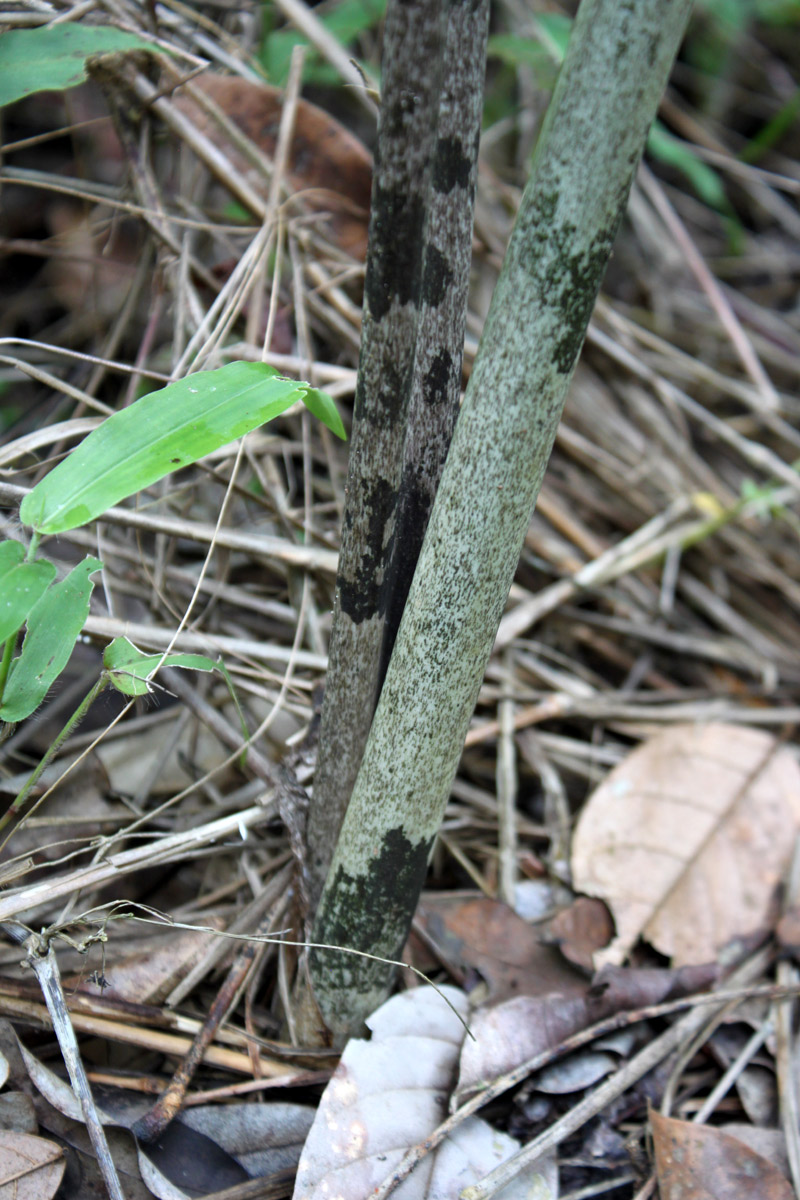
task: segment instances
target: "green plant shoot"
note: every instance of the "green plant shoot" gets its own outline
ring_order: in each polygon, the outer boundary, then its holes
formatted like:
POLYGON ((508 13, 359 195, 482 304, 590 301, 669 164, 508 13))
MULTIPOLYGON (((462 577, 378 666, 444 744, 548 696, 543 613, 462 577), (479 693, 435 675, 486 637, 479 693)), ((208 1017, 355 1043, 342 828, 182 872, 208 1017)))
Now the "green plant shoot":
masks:
POLYGON ((309 385, 281 377, 275 369, 263 363, 233 362, 217 370, 195 373, 146 396, 105 420, 25 497, 20 508, 20 519, 40 535, 64 532, 89 522, 122 500, 146 488, 177 469, 187 466, 286 411, 300 400, 339 437, 345 438, 344 428, 332 399, 309 385))
MULTIPOLYGON (((345 429, 331 397, 307 384, 281 377, 276 370, 262 363, 235 362, 217 370, 196 373, 148 395, 108 418, 22 500, 20 520, 34 530, 28 553, 17 540, 0 542, 0 641, 5 642, 0 665, 0 720, 10 725, 26 718, 36 709, 68 661, 88 615, 94 575, 103 568, 99 559, 88 557, 56 584, 56 566, 45 558, 33 559, 41 536, 67 531, 97 518, 111 506, 260 426, 300 401, 338 437, 345 438, 345 429), (27 626, 21 653, 14 659, 17 636, 23 625, 27 626)), ((130 698, 150 693, 152 677, 161 666, 207 671, 219 669, 231 686, 225 667, 204 656, 192 654, 145 654, 122 636, 105 647, 103 673, 65 725, 6 812, 0 818, 1 830, 20 812, 41 773, 98 696, 109 685, 130 698)))

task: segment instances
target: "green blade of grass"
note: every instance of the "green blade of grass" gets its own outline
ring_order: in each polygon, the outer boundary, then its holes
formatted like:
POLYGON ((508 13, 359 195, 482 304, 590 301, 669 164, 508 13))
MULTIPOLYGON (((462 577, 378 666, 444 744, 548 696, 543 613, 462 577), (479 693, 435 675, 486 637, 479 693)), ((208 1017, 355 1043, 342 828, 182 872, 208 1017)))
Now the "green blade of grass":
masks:
POLYGON ((342 421, 332 397, 323 391, 309 388, 302 398, 303 403, 310 412, 314 416, 330 429, 339 439, 346 440, 346 433, 342 421))
POLYGON ((0 107, 37 92, 67 89, 83 83, 87 77, 85 62, 90 55, 141 49, 152 51, 160 48, 134 34, 108 26, 95 26, 70 23, 56 26, 7 31, 0 39, 0 107))
POLYGON ((30 613, 56 574, 55 566, 45 560, 27 563, 22 561, 25 551, 21 544, 14 541, 5 541, 0 546, 0 642, 4 642, 21 628, 30 613))
POLYGON ((198 670, 206 672, 215 670, 218 664, 205 656, 190 654, 144 654, 125 637, 118 637, 106 647, 103 657, 104 666, 110 681, 117 690, 128 696, 141 696, 150 692, 149 680, 159 666, 198 670))
POLYGON ((67 664, 87 616, 93 584, 89 576, 102 569, 102 563, 95 558, 89 557, 74 568, 65 579, 48 588, 28 615, 27 630, 20 655, 13 661, 0 712, 0 719, 9 723, 18 722, 31 715, 43 700, 52 684, 67 664))
POLYGON ((329 424, 335 415, 338 428, 331 424, 334 434, 345 435, 332 401, 305 383, 285 379, 264 363, 234 362, 214 371, 196 373, 148 395, 108 418, 24 498, 20 510, 21 520, 43 534, 61 533, 93 520, 115 504, 265 423, 300 401, 315 404, 319 416, 329 424))

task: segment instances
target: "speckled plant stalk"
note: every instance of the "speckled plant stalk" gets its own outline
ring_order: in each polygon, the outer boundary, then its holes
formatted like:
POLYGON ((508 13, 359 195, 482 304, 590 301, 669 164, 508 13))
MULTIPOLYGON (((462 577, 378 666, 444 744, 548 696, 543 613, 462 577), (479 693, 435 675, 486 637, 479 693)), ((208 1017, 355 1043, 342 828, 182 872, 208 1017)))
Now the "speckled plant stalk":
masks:
POLYGON ((382 93, 372 190, 361 343, 343 527, 317 766, 307 828, 308 891, 312 906, 317 902, 345 810, 356 777, 379 692, 378 674, 384 626, 382 590, 388 567, 401 477, 406 423, 419 319, 428 188, 439 98, 444 14, 443 0, 392 1, 388 6, 383 40, 382 93))
POLYGON ((344 526, 318 760, 308 824, 308 893, 313 906, 318 900, 362 756, 458 412, 488 25, 488 0, 390 0, 384 33, 383 88, 365 286, 364 320, 344 526))
MULTIPOLYGON (((312 940, 397 958, 406 938, 486 666, 551 449, 572 374, 646 138, 688 18, 691 0, 583 0, 538 144, 532 176, 525 191, 454 436, 371 731, 318 910, 312 940)), ((392 979, 386 964, 328 951, 313 951, 310 962, 311 978, 321 1013, 337 1039, 353 1032, 384 997, 392 979)))

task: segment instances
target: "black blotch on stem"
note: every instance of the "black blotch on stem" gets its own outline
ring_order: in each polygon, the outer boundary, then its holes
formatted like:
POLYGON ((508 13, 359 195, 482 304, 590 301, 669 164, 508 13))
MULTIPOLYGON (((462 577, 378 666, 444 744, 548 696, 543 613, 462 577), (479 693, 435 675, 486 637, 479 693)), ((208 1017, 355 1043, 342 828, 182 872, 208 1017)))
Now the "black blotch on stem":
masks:
POLYGON ((463 153, 461 139, 453 137, 442 137, 437 140, 433 164, 432 182, 435 192, 447 194, 457 185, 465 188, 469 186, 472 167, 472 159, 463 153))
POLYGON ((448 265, 445 257, 434 244, 429 242, 426 247, 422 291, 422 295, 424 302, 434 308, 438 306, 444 298, 453 278, 453 271, 448 265))
POLYGON ((453 369, 453 362, 451 354, 445 349, 440 349, 434 357, 424 377, 422 395, 424 400, 428 405, 436 406, 446 401, 449 395, 449 387, 453 369))
POLYGON ((386 315, 395 299, 402 305, 411 302, 418 303, 420 288, 420 273, 419 248, 422 244, 425 212, 425 207, 420 197, 409 195, 406 188, 383 188, 376 185, 373 192, 370 232, 370 259, 365 284, 365 292, 371 315, 379 321, 386 315))
MULTIPOLYGON (((410 928, 414 905, 408 898, 419 896, 423 886, 433 839, 411 842, 400 828, 386 832, 380 847, 363 875, 353 876, 339 866, 327 889, 346 910, 346 920, 331 916, 319 920, 314 930, 314 941, 380 953, 397 958, 410 928)), ((315 951, 313 957, 324 961, 326 971, 332 971, 347 986, 354 973, 381 976, 386 969, 385 965, 330 951, 315 951)))
POLYGON ((340 607, 356 625, 380 612, 382 569, 388 560, 391 545, 384 546, 384 536, 388 521, 394 513, 397 502, 397 489, 384 479, 377 479, 364 496, 364 510, 367 515, 367 529, 363 544, 367 546, 352 579, 341 579, 339 591, 340 607))

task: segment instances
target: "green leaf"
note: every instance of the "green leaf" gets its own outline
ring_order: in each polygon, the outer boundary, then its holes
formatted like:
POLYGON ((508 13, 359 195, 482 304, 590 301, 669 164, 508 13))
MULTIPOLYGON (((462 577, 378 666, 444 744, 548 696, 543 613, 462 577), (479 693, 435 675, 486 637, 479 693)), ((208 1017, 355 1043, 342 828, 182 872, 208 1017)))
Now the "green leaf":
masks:
MULTIPOLYGON (((338 83, 340 79, 339 73, 322 60, 316 50, 311 47, 304 36, 290 29, 283 29, 275 32, 269 32, 261 47, 260 56, 268 77, 275 86, 282 87, 286 83, 292 51, 295 45, 302 44, 309 47, 304 68, 304 81, 320 84, 338 83)), ((362 33, 377 26, 385 14, 387 0, 339 0, 329 12, 319 14, 321 23, 345 47, 362 33)))
POLYGON ((65 23, 53 27, 43 26, 31 29, 10 30, 0 37, 0 107, 37 92, 59 90, 74 87, 84 82, 87 76, 85 68, 86 59, 91 55, 141 49, 153 51, 159 48, 133 34, 108 26, 92 26, 74 23, 65 23))
POLYGON ((45 560, 28 563, 22 561, 25 551, 21 544, 14 541, 5 541, 0 546, 0 642, 4 642, 21 628, 30 613, 56 574, 56 566, 45 560))
POLYGON ((150 692, 149 680, 160 666, 175 667, 198 670, 207 672, 215 670, 217 665, 214 661, 204 656, 189 654, 143 654, 125 636, 114 639, 106 648, 103 657, 104 666, 114 687, 123 694, 130 696, 140 696, 150 692))
POLYGON ((0 586, 2 586, 2 580, 6 573, 23 561, 25 554, 25 548, 18 542, 14 540, 5 540, 0 545, 0 586))
POLYGON ((655 121, 649 133, 647 141, 647 150, 656 159, 681 171, 693 187, 698 196, 709 206, 726 213, 730 213, 731 207, 720 177, 716 171, 696 156, 690 145, 681 141, 670 134, 659 121, 655 121))
POLYGON ((59 533, 87 523, 120 501, 245 434, 290 408, 296 401, 311 401, 331 419, 326 405, 308 384, 282 378, 275 369, 262 363, 235 362, 217 370, 196 373, 144 397, 105 420, 23 499, 19 518, 42 534, 59 533))
POLYGON ((49 587, 28 616, 26 634, 20 654, 12 663, 0 713, 0 719, 10 723, 22 720, 34 712, 45 697, 51 685, 66 666, 87 616, 93 585, 90 575, 102 569, 102 563, 95 558, 87 557, 69 573, 65 579, 49 587))
POLYGON ((346 432, 341 418, 339 414, 334 401, 331 396, 324 392, 316 389, 309 389, 302 399, 305 406, 311 413, 331 430, 339 439, 346 440, 346 432))

